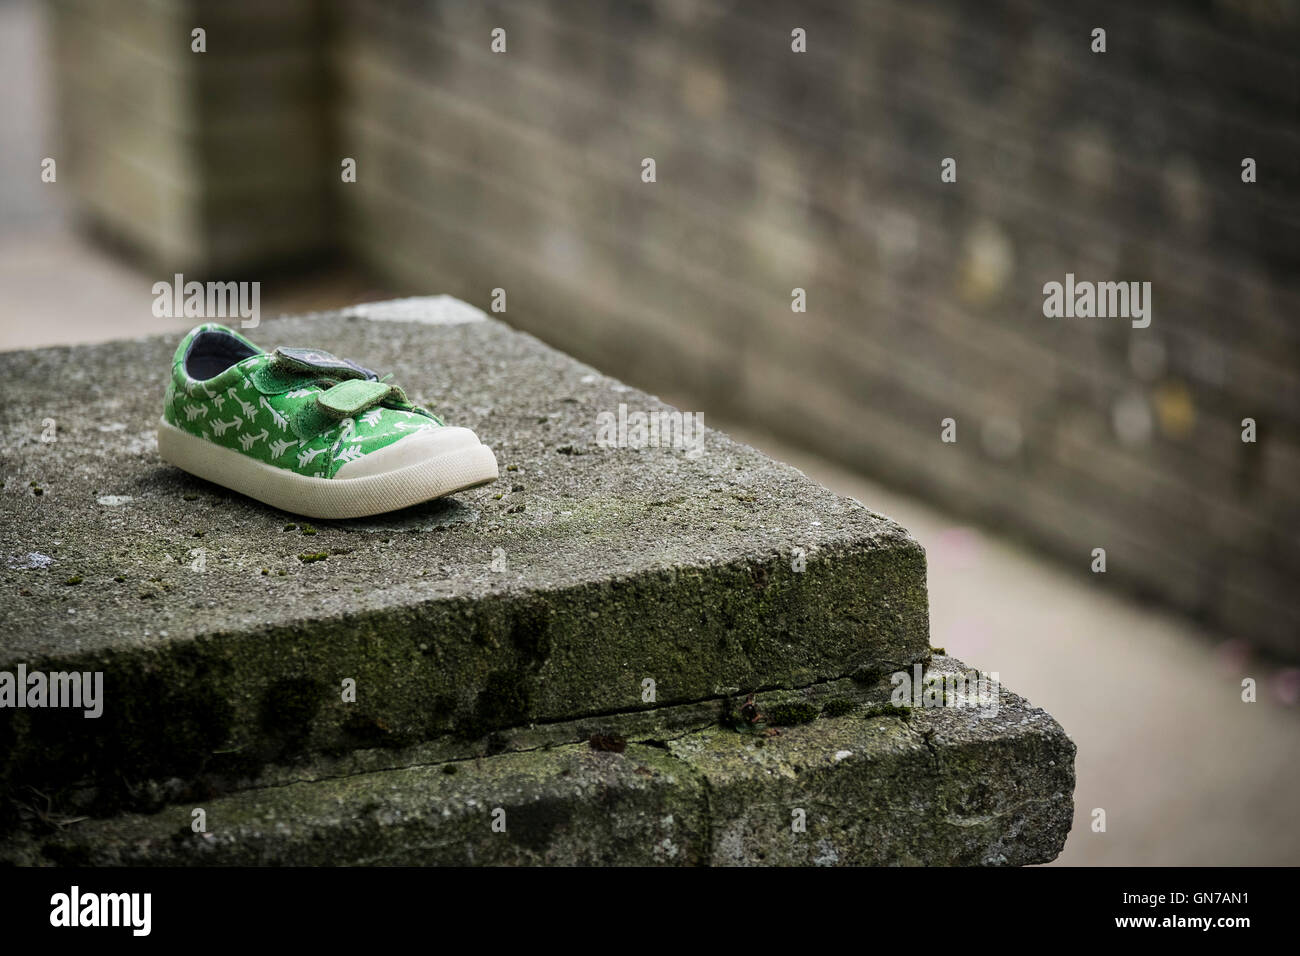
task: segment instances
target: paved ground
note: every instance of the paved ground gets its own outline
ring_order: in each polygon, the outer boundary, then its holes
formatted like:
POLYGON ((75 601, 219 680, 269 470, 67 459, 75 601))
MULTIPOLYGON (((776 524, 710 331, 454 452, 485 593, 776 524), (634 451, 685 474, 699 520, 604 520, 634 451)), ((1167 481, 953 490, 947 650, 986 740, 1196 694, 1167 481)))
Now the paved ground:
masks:
MULTIPOLYGON (((798 451, 712 420, 705 408, 706 423, 729 430, 831 487, 897 519, 929 549, 933 643, 981 668, 998 671, 1008 685, 1054 715, 1079 744, 1076 823, 1060 862, 1078 864, 1300 864, 1300 828, 1293 809, 1300 786, 1300 709, 1280 699, 1295 694, 1295 681, 1244 657, 1230 635, 1205 633, 1178 617, 1108 592, 1104 578, 1050 563, 984 532, 962 527, 932 508, 798 451), (1240 702, 1242 676, 1259 680, 1259 703, 1240 702), (1106 810, 1106 833, 1089 829, 1094 807, 1106 810)), ((0 83, 9 93, 0 102, 0 350, 50 344, 99 341, 179 328, 183 321, 152 318, 150 285, 159 278, 106 255, 74 235, 37 173, 47 135, 36 4, 0 1, 0 83)), ((272 282, 263 286, 263 312, 268 315, 384 298, 393 294, 344 269, 272 282)))

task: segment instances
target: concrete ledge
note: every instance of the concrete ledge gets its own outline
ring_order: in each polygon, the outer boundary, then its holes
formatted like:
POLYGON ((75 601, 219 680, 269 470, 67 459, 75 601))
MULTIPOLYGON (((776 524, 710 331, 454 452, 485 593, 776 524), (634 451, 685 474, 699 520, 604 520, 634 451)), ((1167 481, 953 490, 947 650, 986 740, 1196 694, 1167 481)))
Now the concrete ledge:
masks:
POLYGON ((714 431, 697 459, 671 448, 609 449, 595 443, 599 412, 666 410, 666 406, 492 320, 470 321, 439 297, 421 322, 418 300, 266 324, 250 333, 261 344, 315 344, 389 371, 421 401, 476 432, 497 451, 503 479, 450 500, 371 520, 310 525, 169 468, 158 459, 152 434, 176 337, 0 354, 0 598, 7 609, 0 670, 104 671, 105 713, 95 721, 65 710, 0 710, 0 790, 34 786, 68 813, 110 813, 245 785, 276 767, 372 747, 400 748, 447 737, 475 740, 507 728, 702 701, 743 690, 802 686, 906 665, 928 654, 924 553, 902 528, 714 431), (357 703, 341 701, 342 681, 357 681, 357 703), (796 548, 806 555, 806 571, 794 571, 796 548), (57 442, 41 441, 50 419, 57 442))
MULTIPOLYGON (((625 742, 614 735, 530 751, 282 784, 203 802, 207 833, 191 831, 193 804, 175 806, 157 814, 75 824, 44 841, 9 847, 11 862, 99 865, 630 864, 716 865, 1015 864, 1046 862, 1058 855, 1071 824, 1074 746, 1050 716, 1003 690, 995 712, 956 706, 914 709, 904 717, 869 705, 889 700, 888 680, 853 692, 837 686, 834 697, 803 695, 803 699, 839 701, 836 714, 781 728, 778 735, 744 733, 718 725, 625 742), (791 827, 801 811, 806 829, 791 827)), ((932 672, 959 673, 965 666, 950 658, 934 658, 932 672)), ((790 695, 760 696, 758 704, 773 713, 790 695)))

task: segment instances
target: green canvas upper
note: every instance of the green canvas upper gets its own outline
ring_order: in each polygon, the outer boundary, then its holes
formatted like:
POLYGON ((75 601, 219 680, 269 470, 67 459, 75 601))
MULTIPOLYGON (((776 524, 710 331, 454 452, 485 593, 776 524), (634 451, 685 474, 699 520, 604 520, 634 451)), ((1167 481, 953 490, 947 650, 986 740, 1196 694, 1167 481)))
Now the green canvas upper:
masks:
MULTIPOLYGON (((188 333, 176 351, 164 403, 164 419, 173 426, 260 461, 307 476, 331 479, 342 466, 418 431, 444 426, 436 415, 410 402, 401 388, 377 380, 372 371, 318 349, 285 348, 267 353, 239 334, 216 323, 204 323, 188 333), (203 339, 199 344, 226 343, 228 335, 250 353, 206 378, 194 378, 186 368, 193 343, 205 331, 224 334, 203 339)), ((212 365, 225 365, 219 355, 206 360, 212 365)))

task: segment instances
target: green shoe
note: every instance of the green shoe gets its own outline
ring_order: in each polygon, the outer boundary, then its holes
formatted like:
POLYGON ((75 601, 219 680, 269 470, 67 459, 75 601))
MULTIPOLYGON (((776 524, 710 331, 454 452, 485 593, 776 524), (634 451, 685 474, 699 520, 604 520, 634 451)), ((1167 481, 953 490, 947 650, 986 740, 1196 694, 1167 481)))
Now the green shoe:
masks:
POLYGON ((401 388, 383 382, 369 369, 319 350, 282 347, 269 354, 227 327, 208 322, 189 332, 176 351, 158 432, 159 453, 165 462, 285 511, 317 518, 352 518, 387 512, 491 482, 499 476, 495 456, 470 429, 448 426, 430 412, 409 402, 401 388))

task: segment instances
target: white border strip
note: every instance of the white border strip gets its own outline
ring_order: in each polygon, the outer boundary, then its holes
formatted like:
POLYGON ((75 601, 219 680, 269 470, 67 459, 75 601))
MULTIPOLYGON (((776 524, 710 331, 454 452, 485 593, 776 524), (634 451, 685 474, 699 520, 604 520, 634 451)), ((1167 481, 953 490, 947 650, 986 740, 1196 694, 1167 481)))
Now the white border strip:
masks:
POLYGON ((482 321, 488 318, 483 311, 472 305, 449 295, 443 294, 432 296, 421 296, 358 304, 342 310, 343 317, 357 317, 375 321, 416 322, 429 325, 455 325, 482 321))

